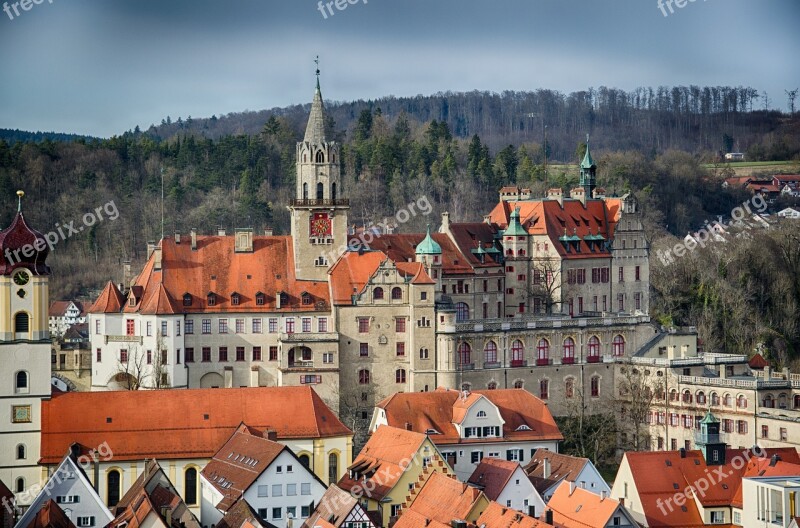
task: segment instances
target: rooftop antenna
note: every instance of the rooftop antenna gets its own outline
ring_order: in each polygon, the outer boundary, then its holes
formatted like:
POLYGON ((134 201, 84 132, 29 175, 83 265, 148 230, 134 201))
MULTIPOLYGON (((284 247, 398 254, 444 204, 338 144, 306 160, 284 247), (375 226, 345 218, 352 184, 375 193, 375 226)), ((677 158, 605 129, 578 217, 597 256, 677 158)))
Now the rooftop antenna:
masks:
POLYGON ((163 242, 164 234, 164 170, 162 165, 160 170, 161 176, 161 239, 163 242))
POLYGON ((319 60, 319 56, 317 55, 314 61, 316 65, 316 71, 317 85, 317 89, 321 88, 320 87, 319 76, 320 78, 319 60))

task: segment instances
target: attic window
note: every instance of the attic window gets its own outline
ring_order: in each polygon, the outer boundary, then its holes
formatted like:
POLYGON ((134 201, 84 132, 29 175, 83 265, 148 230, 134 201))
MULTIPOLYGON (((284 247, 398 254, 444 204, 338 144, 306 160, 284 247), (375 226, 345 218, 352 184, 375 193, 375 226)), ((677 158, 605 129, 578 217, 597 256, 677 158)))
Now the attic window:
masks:
POLYGON ((134 295, 132 293, 130 297, 129 296, 129 300, 128 304, 132 307, 136 305, 136 300, 134 295))
POLYGON ((695 459, 694 461, 695 465, 698 465, 699 467, 700 463, 699 459, 695 459))
POLYGON ((681 506, 682 513, 683 512, 687 512, 688 510, 686 506, 684 505, 685 506, 681 506))
POLYGON ((440 432, 435 429, 427 429, 425 432, 426 435, 438 434, 442 434, 440 432))
POLYGON ((106 419, 106 423, 112 423, 112 419, 111 417, 107 417, 106 419))
POLYGON ((183 297, 183 306, 191 306, 192 304, 192 295, 188 293, 185 293, 183 297))
POLYGON ((209 420, 209 414, 204 414, 203 417, 204 420, 209 420))
POLYGON ((302 304, 304 305, 308 305, 312 304, 312 300, 310 294, 306 293, 308 292, 304 292, 301 296, 302 304))
POLYGON ((208 306, 215 306, 216 304, 216 294, 212 293, 209 293, 207 297, 207 302, 208 306))
POLYGON ((666 466, 671 467, 672 465, 670 460, 666 460, 666 462, 665 460, 666 466))
POLYGON ((679 485, 677 483, 673 483, 673 487, 676 491, 677 490, 679 489, 679 485))
POLYGON ((522 424, 515 430, 518 431, 530 431, 532 430, 528 425, 524 424, 522 424))
POLYGON ((232 305, 236 306, 240 304, 241 299, 239 294, 234 292, 231 297, 231 301, 232 305))

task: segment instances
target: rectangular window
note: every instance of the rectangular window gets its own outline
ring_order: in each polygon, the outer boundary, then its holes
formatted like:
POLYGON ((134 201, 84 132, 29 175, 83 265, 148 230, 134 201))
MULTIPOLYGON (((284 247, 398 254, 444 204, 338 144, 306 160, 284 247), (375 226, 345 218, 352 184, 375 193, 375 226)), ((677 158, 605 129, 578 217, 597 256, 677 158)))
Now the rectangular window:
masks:
POLYGON ((202 362, 210 362, 211 360, 211 348, 209 347, 202 347, 202 362))
POLYGON ((282 508, 280 507, 273 507, 272 510, 272 519, 274 520, 281 519, 282 517, 282 508))
POLYGON ((635 269, 635 279, 636 281, 640 281, 640 266, 636 266, 635 269))
POLYGON ((405 356, 405 343, 403 342, 399 342, 397 343, 396 344, 396 356, 401 357, 405 356))
POLYGON ((190 363, 194 362, 194 349, 192 348, 186 348, 185 355, 185 361, 186 363, 190 363))
POLYGON ((166 321, 162 321, 161 324, 161 335, 164 336, 168 336, 168 322, 166 321))
POLYGON ((193 329, 193 320, 188 318, 185 322, 184 326, 184 330, 185 334, 190 335, 194 334, 193 329))
POLYGON ((260 318, 254 318, 252 321, 252 333, 257 334, 263 333, 262 332, 262 319, 260 318))
POLYGON ((367 343, 360 343, 359 346, 360 353, 360 357, 368 357, 369 353, 369 344, 367 343))
POLYGON ((126 334, 127 336, 131 336, 135 335, 135 321, 130 319, 126 320, 126 334))
POLYGON ((395 329, 396 333, 405 333, 406 331, 406 319, 402 317, 400 317, 395 319, 395 324, 396 328, 395 329))
POLYGON ((268 486, 266 485, 258 485, 258 497, 268 497, 268 486))
POLYGON ((309 483, 302 483, 301 486, 301 495, 311 495, 311 484, 309 483))
POLYGON ((358 319, 358 332, 361 333, 368 333, 369 331, 369 318, 363 317, 359 318, 358 319))
POLYGON ((146 353, 146 364, 150 365, 151 363, 152 365, 152 350, 147 350, 146 353))
POLYGON ((521 462, 523 459, 523 449, 509 449, 506 453, 506 460, 511 461, 521 462))
POLYGON ((269 349, 269 360, 272 361, 277 361, 278 359, 278 347, 276 346, 270 346, 269 349))
POLYGON ((295 323, 294 318, 287 318, 285 322, 286 324, 286 332, 287 334, 291 334, 295 333, 295 323))
POLYGON ((620 293, 619 293, 617 297, 618 303, 618 310, 621 312, 625 311, 624 310, 624 294, 620 293))
POLYGON ((252 350, 252 361, 256 362, 257 361, 262 361, 262 354, 261 347, 259 346, 254 346, 252 350))
POLYGON ((160 358, 160 364, 163 365, 167 365, 168 363, 168 352, 166 349, 162 350, 161 349, 160 358))
POLYGON ((471 456, 471 463, 475 464, 479 463, 482 459, 483 455, 482 451, 472 451, 471 456))
POLYGON ((152 321, 147 321, 146 324, 146 335, 148 336, 152 336, 152 321))
POLYGON ((128 361, 128 350, 126 349, 121 349, 120 352, 120 362, 123 363, 127 363, 128 361))
POLYGON ((278 322, 277 318, 270 318, 268 322, 268 332, 271 333, 276 333, 277 331, 278 322))
POLYGON ((328 319, 325 317, 322 317, 318 318, 318 332, 321 333, 327 333, 328 331, 328 319))
POLYGON ((77 519, 77 528, 89 527, 93 527, 95 524, 95 516, 79 516, 77 519))
POLYGON ((180 364, 181 362, 181 349, 179 348, 177 349, 176 350, 176 364, 180 364))
POLYGON ((201 330, 202 334, 211 334, 211 319, 202 319, 201 326, 201 330))
POLYGON ((218 355, 219 359, 218 358, 219 362, 227 362, 228 360, 228 352, 227 347, 219 347, 218 355))
POLYGON ((99 347, 97 350, 96 348, 96 362, 99 363, 102 361, 102 351, 99 347))
POLYGON ((312 323, 311 318, 302 318, 301 321, 301 330, 303 333, 307 333, 311 332, 311 325, 312 323))
POLYGON ((607 297, 608 296, 604 295, 602 297, 602 309, 603 311, 607 311, 607 297))
POLYGON ((279 497, 283 495, 282 486, 282 484, 273 484, 272 487, 272 497, 279 497))
POLYGON ((180 336, 181 334, 181 323, 180 321, 176 321, 176 336, 180 336))
POLYGON ((235 331, 238 335, 245 332, 245 320, 243 319, 236 319, 235 322, 235 331))
POLYGON ((218 322, 218 332, 221 334, 227 334, 228 332, 228 320, 223 318, 220 318, 218 322))
POLYGON ((293 483, 287 484, 287 490, 286 488, 287 494, 286 492, 287 496, 295 496, 297 495, 296 484, 293 483))
POLYGON ((245 347, 238 347, 237 345, 236 350, 236 361, 245 361, 245 347))
POLYGON ((323 354, 323 363, 326 364, 331 364, 334 362, 333 359, 333 353, 331 352, 326 352, 324 353, 323 354))
POLYGON ((98 319, 99 320, 95 320, 95 334, 99 335, 101 333, 100 326, 100 320, 98 319))
POLYGON ((311 513, 310 506, 301 506, 301 518, 305 518, 309 517, 310 513, 311 513))
POLYGON ((641 293, 637 291, 634 295, 635 305, 635 309, 637 310, 641 310, 641 293))
POLYGON ((620 266, 618 269, 618 282, 622 283, 623 281, 624 283, 624 267, 620 266))
POLYGON ((601 268, 601 282, 604 283, 608 283, 609 281, 609 275, 610 275, 609 271, 610 271, 608 267, 603 267, 605 268, 601 268))

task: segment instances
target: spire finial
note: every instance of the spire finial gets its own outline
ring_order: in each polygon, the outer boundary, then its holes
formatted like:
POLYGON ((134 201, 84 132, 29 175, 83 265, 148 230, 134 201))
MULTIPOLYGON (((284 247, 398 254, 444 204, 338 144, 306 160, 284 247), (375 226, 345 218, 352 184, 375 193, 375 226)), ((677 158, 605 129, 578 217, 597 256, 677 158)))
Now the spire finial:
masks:
POLYGON ((24 191, 20 190, 18 190, 16 194, 17 194, 18 198, 18 212, 21 212, 21 201, 25 194, 24 191))
POLYGON ((320 87, 319 76, 320 78, 319 60, 319 56, 317 55, 314 61, 316 65, 316 72, 317 84, 317 89, 321 88, 320 87))

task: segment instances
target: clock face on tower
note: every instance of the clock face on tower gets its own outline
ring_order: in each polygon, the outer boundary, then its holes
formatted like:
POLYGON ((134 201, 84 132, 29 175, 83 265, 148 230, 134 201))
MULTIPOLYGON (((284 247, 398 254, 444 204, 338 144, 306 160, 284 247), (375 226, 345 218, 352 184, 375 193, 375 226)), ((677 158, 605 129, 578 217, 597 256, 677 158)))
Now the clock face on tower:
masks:
POLYGON ((29 275, 23 271, 20 271, 15 275, 13 279, 16 284, 19 285, 24 285, 28 283, 29 279, 29 275))
POLYGON ((331 220, 328 213, 313 213, 313 214, 310 220, 310 236, 319 238, 330 237, 332 232, 332 227, 331 220))

